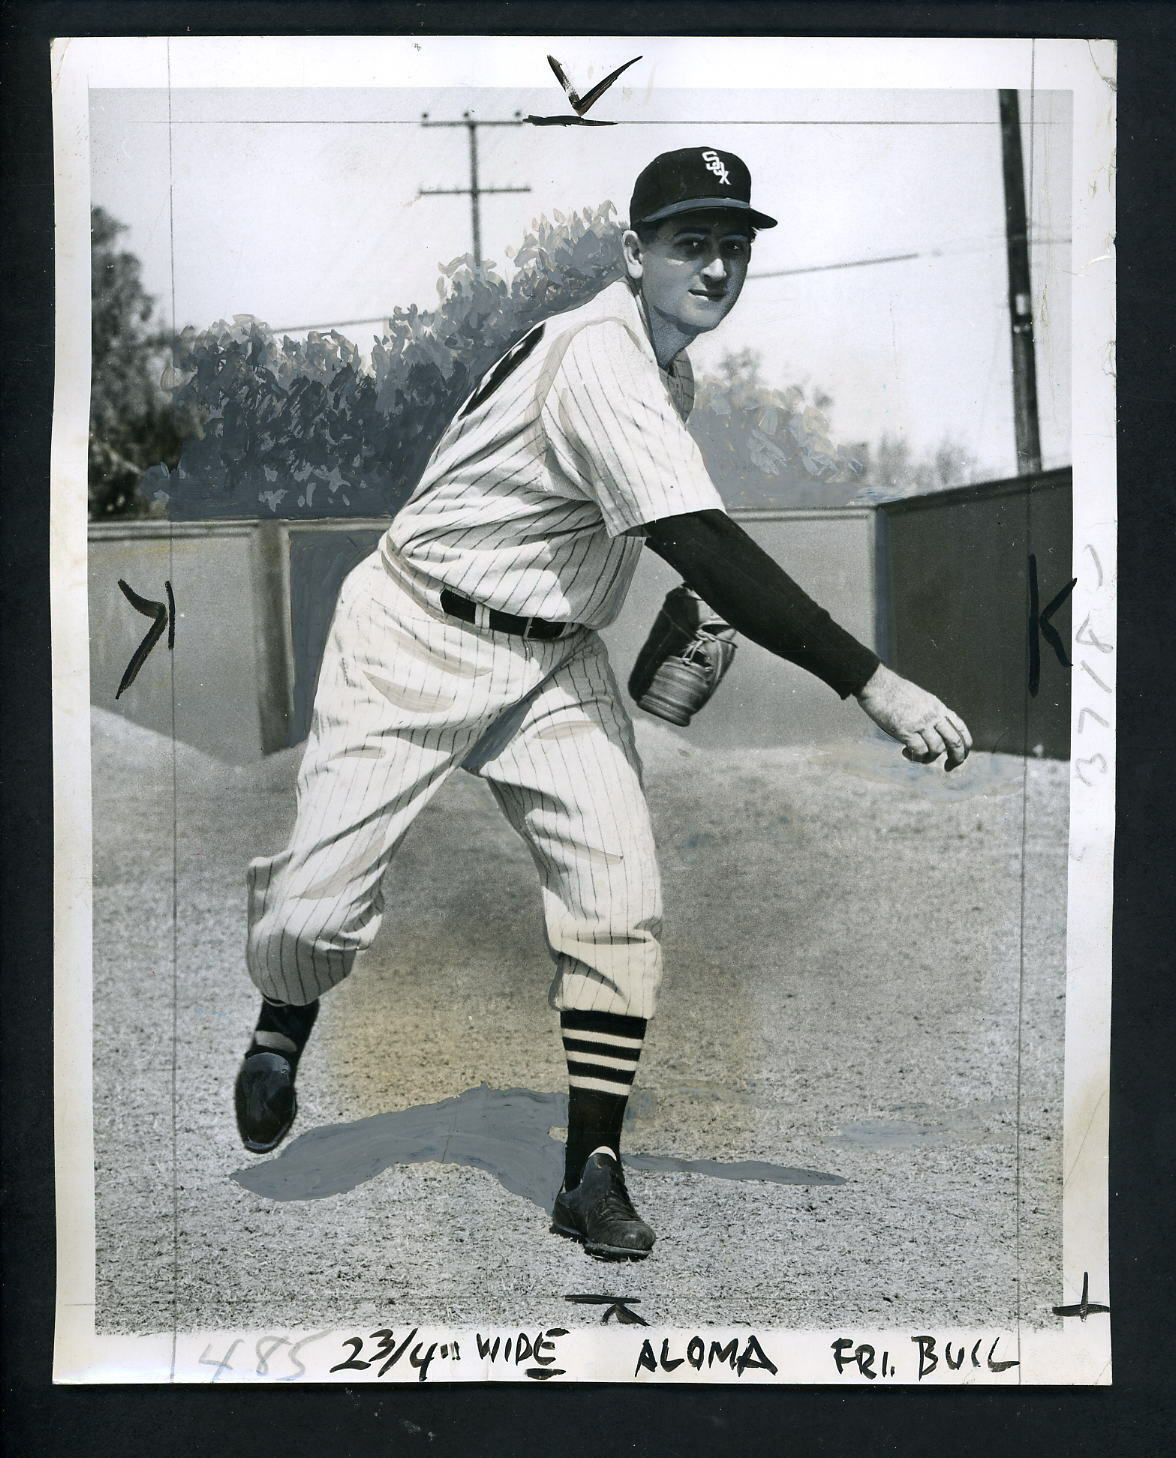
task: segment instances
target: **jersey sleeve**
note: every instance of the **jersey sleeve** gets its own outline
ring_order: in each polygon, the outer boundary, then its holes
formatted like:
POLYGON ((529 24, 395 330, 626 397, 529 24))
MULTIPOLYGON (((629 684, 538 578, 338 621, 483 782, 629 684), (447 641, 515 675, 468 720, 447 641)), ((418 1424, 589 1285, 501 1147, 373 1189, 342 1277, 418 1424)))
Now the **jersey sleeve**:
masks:
POLYGON ((608 534, 614 537, 655 520, 701 510, 726 509, 672 397, 669 382, 621 321, 611 319, 579 329, 568 343, 542 405, 544 430, 562 470, 599 504, 608 534))

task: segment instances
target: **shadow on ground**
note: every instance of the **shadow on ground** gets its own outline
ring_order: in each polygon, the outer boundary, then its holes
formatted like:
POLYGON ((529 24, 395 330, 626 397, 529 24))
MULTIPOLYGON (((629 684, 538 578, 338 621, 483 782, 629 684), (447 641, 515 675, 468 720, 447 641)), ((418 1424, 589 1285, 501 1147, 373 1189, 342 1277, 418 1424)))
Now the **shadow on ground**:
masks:
MULTIPOLYGON (((310 1200, 345 1193, 395 1165, 425 1162, 468 1166, 488 1172, 508 1191, 548 1211, 562 1180, 563 1142, 555 1140, 548 1131, 566 1120, 567 1096, 518 1089, 494 1090, 483 1084, 450 1100, 307 1132, 296 1139, 277 1159, 235 1171, 232 1177, 244 1188, 271 1200, 310 1200)), ((651 1155, 626 1151, 625 1164, 631 1169, 659 1172, 677 1171, 722 1179, 805 1185, 844 1183, 839 1176, 814 1170, 787 1168, 756 1160, 728 1162, 651 1155)))

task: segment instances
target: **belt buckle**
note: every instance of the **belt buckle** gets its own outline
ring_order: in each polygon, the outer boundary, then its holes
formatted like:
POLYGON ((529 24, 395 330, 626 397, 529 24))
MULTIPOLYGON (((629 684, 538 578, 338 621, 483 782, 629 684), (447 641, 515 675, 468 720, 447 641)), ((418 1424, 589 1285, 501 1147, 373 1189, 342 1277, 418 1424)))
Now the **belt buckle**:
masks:
POLYGON ((522 636, 524 641, 530 640, 535 636, 533 632, 533 627, 537 620, 533 617, 528 617, 525 621, 522 636))

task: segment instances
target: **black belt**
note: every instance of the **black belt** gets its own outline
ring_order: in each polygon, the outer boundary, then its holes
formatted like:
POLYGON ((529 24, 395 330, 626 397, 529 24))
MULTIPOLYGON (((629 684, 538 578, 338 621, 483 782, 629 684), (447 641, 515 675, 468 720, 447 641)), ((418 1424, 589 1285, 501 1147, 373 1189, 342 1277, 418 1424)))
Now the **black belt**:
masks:
MULTIPOLYGON (((491 608, 483 608, 483 625, 494 631, 520 636, 527 639, 554 639, 564 636, 572 625, 552 622, 536 617, 529 618, 507 613, 491 608)), ((440 606, 445 613, 469 623, 477 623, 477 604, 447 589, 443 589, 440 594, 440 606)))

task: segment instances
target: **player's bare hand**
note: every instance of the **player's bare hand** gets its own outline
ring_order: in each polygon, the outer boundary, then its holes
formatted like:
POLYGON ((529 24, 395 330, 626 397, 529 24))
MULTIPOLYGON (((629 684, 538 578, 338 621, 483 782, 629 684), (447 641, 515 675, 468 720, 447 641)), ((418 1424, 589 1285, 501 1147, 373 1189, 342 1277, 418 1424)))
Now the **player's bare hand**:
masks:
POLYGON ((902 743, 904 756, 914 762, 929 764, 946 755, 945 769, 949 772, 964 762, 972 748, 971 736, 962 718, 944 705, 938 698, 880 664, 876 671, 858 695, 858 701, 868 716, 889 735, 902 743))

